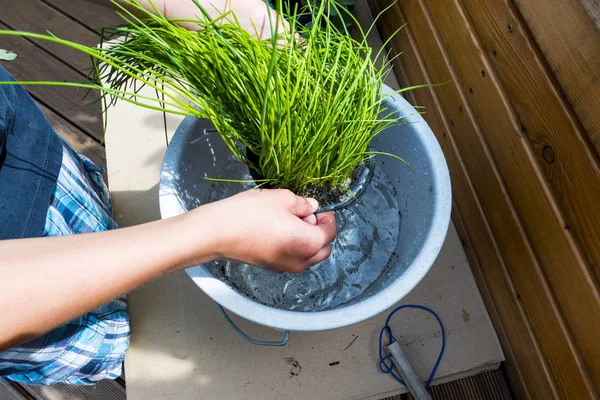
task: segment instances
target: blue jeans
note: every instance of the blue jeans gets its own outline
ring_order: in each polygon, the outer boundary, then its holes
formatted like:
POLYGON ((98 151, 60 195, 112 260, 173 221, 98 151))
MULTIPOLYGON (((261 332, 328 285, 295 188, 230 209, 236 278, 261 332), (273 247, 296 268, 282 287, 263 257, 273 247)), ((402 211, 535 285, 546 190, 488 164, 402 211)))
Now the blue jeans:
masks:
POLYGON ((0 84, 0 239, 8 239, 41 236, 47 209, 61 165, 62 153, 62 142, 44 115, 23 87, 15 84, 14 78, 0 66, 0 82, 9 84, 0 84))

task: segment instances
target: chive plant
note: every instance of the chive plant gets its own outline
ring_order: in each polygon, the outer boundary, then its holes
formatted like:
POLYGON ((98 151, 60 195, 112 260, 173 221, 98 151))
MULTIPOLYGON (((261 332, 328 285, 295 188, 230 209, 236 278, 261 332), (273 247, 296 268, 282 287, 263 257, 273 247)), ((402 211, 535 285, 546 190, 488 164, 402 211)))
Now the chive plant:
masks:
POLYGON ((48 35, 0 30, 0 34, 25 36, 47 40, 73 47, 91 56, 94 67, 94 80, 88 83, 38 82, 20 82, 24 84, 45 84, 68 85, 99 89, 108 107, 117 99, 123 99, 144 107, 171 113, 210 119, 232 153, 260 175, 268 186, 289 189, 300 195, 309 195, 315 192, 346 190, 353 171, 379 153, 370 151, 369 145, 376 135, 388 127, 402 121, 392 113, 386 113, 382 82, 391 67, 391 59, 380 71, 375 67, 373 53, 366 41, 367 33, 361 31, 362 40, 357 41, 331 21, 330 16, 346 12, 351 17, 345 8, 333 0, 320 1, 318 7, 308 5, 313 24, 300 25, 301 12, 282 7, 282 0, 277 3, 277 10, 285 14, 290 29, 285 29, 277 18, 270 20, 273 38, 262 40, 243 29, 231 10, 212 20, 197 0, 198 15, 189 19, 168 19, 157 9, 149 13, 135 0, 126 0, 127 8, 118 5, 124 25, 106 29, 104 37, 111 42, 99 47, 89 47, 48 35), (156 91, 157 97, 138 95, 139 85, 148 85, 156 91), (198 30, 189 30, 179 25, 184 22, 198 24, 198 30))

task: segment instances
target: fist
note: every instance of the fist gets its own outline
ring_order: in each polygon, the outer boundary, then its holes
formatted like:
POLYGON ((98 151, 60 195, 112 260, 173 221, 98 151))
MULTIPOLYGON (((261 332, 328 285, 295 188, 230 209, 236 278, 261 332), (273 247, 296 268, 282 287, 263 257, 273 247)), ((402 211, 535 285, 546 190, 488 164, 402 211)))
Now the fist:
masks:
POLYGON ((318 202, 314 199, 297 196, 288 190, 264 190, 250 190, 205 206, 211 208, 211 215, 217 216, 218 220, 217 234, 219 238, 216 258, 233 260, 277 271, 300 272, 308 267, 326 259, 331 253, 331 243, 336 235, 336 221, 333 213, 314 214, 318 208, 318 202))

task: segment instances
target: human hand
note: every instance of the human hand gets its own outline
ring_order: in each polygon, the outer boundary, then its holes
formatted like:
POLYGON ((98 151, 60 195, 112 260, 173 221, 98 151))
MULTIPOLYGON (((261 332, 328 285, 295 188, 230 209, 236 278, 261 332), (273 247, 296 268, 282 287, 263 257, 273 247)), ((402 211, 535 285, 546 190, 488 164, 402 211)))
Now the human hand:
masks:
POLYGON ((218 259, 230 259, 282 272, 299 272, 327 258, 331 252, 330 244, 336 236, 336 226, 334 213, 314 214, 318 208, 318 202, 313 199, 307 199, 294 195, 290 190, 250 190, 223 200, 200 207, 212 219, 216 219, 215 232, 217 236, 214 257, 218 259))

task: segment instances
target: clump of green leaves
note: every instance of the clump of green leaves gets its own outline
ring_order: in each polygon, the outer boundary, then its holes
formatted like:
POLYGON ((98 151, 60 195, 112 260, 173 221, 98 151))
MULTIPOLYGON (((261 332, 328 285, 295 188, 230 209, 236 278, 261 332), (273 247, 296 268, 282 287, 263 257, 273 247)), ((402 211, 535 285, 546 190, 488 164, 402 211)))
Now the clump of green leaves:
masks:
MULTIPOLYGON (((382 81, 390 65, 380 71, 376 69, 366 40, 356 41, 330 21, 329 16, 346 10, 333 0, 321 1, 318 9, 310 8, 313 26, 297 24, 301 16, 296 10, 288 11, 286 17, 291 29, 284 29, 280 21, 271 20, 271 29, 278 33, 268 40, 261 40, 242 29, 234 13, 228 12, 213 20, 197 1, 193 0, 198 7, 198 16, 189 20, 168 20, 157 10, 153 13, 146 12, 136 0, 127 0, 128 5, 140 11, 135 14, 121 8, 124 25, 108 31, 110 38, 117 38, 111 45, 100 48, 87 47, 51 36, 28 34, 74 47, 92 56, 98 81, 88 85, 76 85, 101 89, 108 100, 124 99, 142 106, 167 112, 210 119, 233 154, 260 174, 270 186, 290 189, 298 194, 305 194, 323 187, 334 191, 344 188, 353 171, 375 155, 368 148, 374 137, 389 126, 399 122, 398 117, 384 112, 386 96, 382 94, 382 81), (159 95, 155 98, 137 95, 134 88, 139 84, 152 86, 159 95), (198 24, 198 30, 188 30, 179 25, 183 22, 198 24)), ((281 0, 277 9, 282 10, 281 0)))

